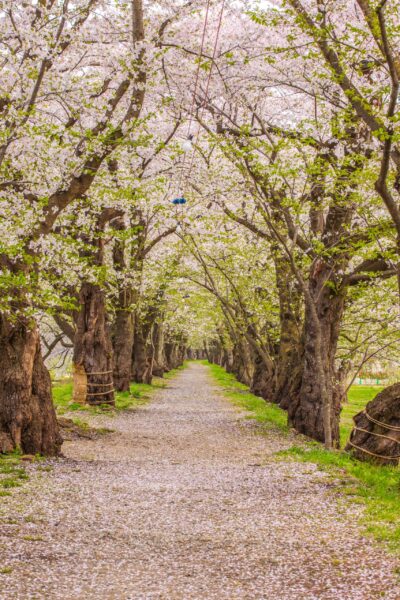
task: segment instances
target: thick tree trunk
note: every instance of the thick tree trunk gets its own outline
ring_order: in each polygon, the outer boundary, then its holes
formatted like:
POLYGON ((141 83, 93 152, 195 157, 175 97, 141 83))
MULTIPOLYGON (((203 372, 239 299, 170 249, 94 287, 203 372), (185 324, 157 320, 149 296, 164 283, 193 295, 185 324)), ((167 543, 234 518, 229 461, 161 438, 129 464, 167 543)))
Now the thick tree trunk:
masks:
POLYGON ((132 356, 134 341, 134 315, 129 308, 117 308, 113 331, 113 368, 114 386, 117 391, 129 391, 132 372, 132 356))
POLYGON ((34 454, 38 453, 50 456, 58 454, 62 443, 52 399, 51 383, 49 374, 43 362, 41 351, 39 331, 36 324, 27 322, 24 318, 20 317, 15 323, 10 323, 4 316, 0 316, 1 369, 0 374, 0 451, 5 452, 20 448, 24 453, 34 454))
POLYGON ((274 393, 276 382, 274 371, 274 366, 272 361, 267 365, 260 353, 254 352, 254 356, 253 360, 254 368, 250 390, 254 394, 263 398, 268 401, 272 401, 274 397, 274 393))
POLYGON ((86 282, 81 287, 79 297, 80 307, 76 317, 76 328, 73 361, 78 368, 83 368, 87 378, 87 395, 86 400, 90 405, 105 404, 114 404, 113 370, 113 361, 111 340, 107 317, 104 291, 97 285, 86 282))
POLYGON ((136 318, 135 332, 133 350, 132 374, 133 380, 137 383, 142 383, 151 384, 152 379, 152 375, 154 355, 154 350, 152 345, 149 341, 149 334, 148 327, 140 324, 136 318))
POLYGON ((231 373, 232 371, 232 363, 233 359, 232 352, 230 348, 224 347, 223 354, 223 366, 227 372, 227 373, 231 373))
POLYGON ((305 328, 303 328, 303 332, 299 334, 299 322, 292 314, 288 313, 281 322, 281 336, 278 354, 276 372, 276 387, 274 397, 274 401, 283 409, 288 411, 292 403, 297 403, 301 387, 304 364, 304 342, 305 328))
POLYGON ((238 349, 236 344, 233 345, 232 353, 233 357, 232 364, 232 372, 237 378, 240 382, 240 374, 243 369, 243 366, 241 360, 240 352, 238 349))
POLYGON ((224 348, 224 367, 228 374, 229 373, 234 373, 233 369, 233 365, 234 359, 232 348, 224 348))
POLYGON ((152 334, 154 351, 153 370, 153 375, 161 378, 166 370, 165 358, 164 353, 164 328, 162 322, 156 322, 154 325, 152 334))
POLYGON ((300 388, 297 395, 293 396, 288 408, 289 422, 297 431, 322 442, 326 442, 326 429, 329 427, 328 436, 331 432, 333 446, 338 447, 340 442, 339 432, 340 402, 340 391, 337 387, 336 381, 335 358, 341 321, 343 313, 345 296, 344 292, 334 293, 326 283, 332 274, 328 266, 322 267, 320 265, 315 276, 310 277, 309 288, 315 306, 318 322, 316 323, 313 314, 313 308, 306 304, 304 331, 304 346, 303 365, 300 388), (323 376, 321 381, 321 371, 323 376))
POLYGON ((178 355, 179 365, 177 366, 182 366, 185 360, 187 352, 187 348, 186 344, 187 343, 182 341, 179 345, 178 351, 178 355))
MULTIPOLYGON (((170 341, 165 344, 165 354, 168 370, 177 369, 183 362, 181 354, 181 349, 179 343, 176 341, 170 341)), ((209 353, 210 359, 212 358, 209 353)), ((209 361, 212 362, 212 360, 209 361)))
POLYGON ((357 459, 383 465, 398 465, 400 457, 400 382, 381 391, 373 400, 368 403, 365 409, 354 417, 355 426, 352 431, 346 450, 351 452, 357 459))
POLYGON ((280 318, 280 334, 279 347, 276 362, 276 386, 273 400, 283 409, 288 409, 294 390, 299 389, 302 367, 303 350, 302 343, 301 294, 286 257, 277 256, 275 260, 277 288, 279 296, 280 318))
POLYGON ((233 352, 232 372, 234 373, 239 381, 244 384, 250 386, 251 384, 253 372, 253 367, 251 361, 249 348, 246 342, 241 340, 234 344, 232 352, 233 352))
POLYGON ((283 409, 289 411, 289 407, 297 402, 301 388, 304 363, 304 340, 302 340, 299 345, 297 353, 293 352, 286 356, 287 360, 286 365, 286 371, 283 372, 285 361, 282 364, 278 363, 277 372, 277 388, 276 386, 274 401, 283 409))
MULTIPOLYGON (((118 239, 117 235, 113 250, 113 257, 114 267, 116 271, 121 277, 122 281, 120 283, 112 338, 113 346, 113 368, 114 386, 117 391, 129 391, 132 373, 132 356, 134 340, 134 324, 135 317, 133 305, 136 299, 135 289, 124 283, 123 275, 127 268, 126 251, 126 243, 124 239, 118 239)), ((116 231, 121 232, 125 230, 126 226, 124 216, 121 216, 113 221, 113 227, 116 231)))
MULTIPOLYGON (((167 341, 164 346, 164 351, 166 360, 166 364, 168 371, 172 370, 174 367, 174 357, 175 345, 172 341, 167 341)), ((211 358, 210 353, 208 348, 207 351, 207 358, 209 362, 211 362, 211 358)))

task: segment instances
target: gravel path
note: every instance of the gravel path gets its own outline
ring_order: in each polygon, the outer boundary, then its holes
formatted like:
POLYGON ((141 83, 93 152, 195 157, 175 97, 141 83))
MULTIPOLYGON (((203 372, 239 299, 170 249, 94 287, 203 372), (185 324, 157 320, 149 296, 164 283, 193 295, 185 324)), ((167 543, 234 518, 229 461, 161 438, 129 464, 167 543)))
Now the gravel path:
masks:
POLYGON ((277 461, 272 457, 275 452, 288 446, 291 442, 277 433, 260 435, 254 422, 246 421, 215 389, 204 366, 195 363, 180 374, 145 407, 110 418, 100 417, 101 423, 116 429, 115 433, 93 441, 67 442, 64 449, 67 458, 54 461, 52 472, 39 472, 9 498, 1 498, 2 510, 0 548, 0 568, 13 568, 12 573, 0 575, 0 599, 93 600, 213 599, 324 600, 367 600, 377 598, 400 599, 400 588, 394 574, 395 562, 371 541, 362 537, 354 523, 358 508, 338 501, 331 480, 311 465, 277 461))

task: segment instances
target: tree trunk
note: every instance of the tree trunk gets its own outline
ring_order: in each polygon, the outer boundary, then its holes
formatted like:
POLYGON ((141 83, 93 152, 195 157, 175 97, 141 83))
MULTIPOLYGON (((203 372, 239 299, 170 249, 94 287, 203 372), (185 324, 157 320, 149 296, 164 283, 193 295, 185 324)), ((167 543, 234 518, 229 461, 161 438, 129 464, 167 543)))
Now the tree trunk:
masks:
POLYGON ((222 366, 223 362, 223 349, 221 343, 217 340, 213 340, 212 344, 209 351, 211 359, 211 362, 220 366, 222 366))
MULTIPOLYGON (((174 365, 174 358, 173 354, 174 354, 175 345, 172 341, 168 341, 165 343, 164 350, 166 361, 166 363, 168 371, 172 370, 174 368, 173 363, 174 365)), ((208 361, 211 362, 210 358, 211 358, 210 354, 209 349, 207 349, 207 353, 208 361)))
POLYGON ((132 372, 132 356, 134 341, 134 315, 129 307, 130 303, 127 308, 117 308, 113 331, 113 368, 114 386, 117 391, 129 391, 132 372))
POLYGON ((149 334, 148 327, 140 324, 136 318, 133 352, 132 372, 133 380, 137 383, 142 383, 151 384, 154 355, 152 344, 149 343, 149 334))
MULTIPOLYGON (((181 363, 179 343, 175 341, 170 341, 165 344, 165 353, 168 369, 169 370, 175 369, 180 366, 181 363)), ((209 355, 211 359, 211 355, 209 354, 209 355)))
POLYGON ((227 373, 231 373, 232 371, 232 359, 233 361, 232 352, 230 348, 224 347, 223 352, 223 366, 227 372, 227 373))
POLYGON ((162 322, 156 322, 154 325, 152 334, 154 351, 153 370, 153 375, 161 378, 166 370, 165 358, 164 353, 164 328, 162 322))
POLYGON ((92 405, 103 404, 109 404, 114 405, 113 366, 112 346, 107 319, 104 291, 97 285, 86 282, 82 284, 79 297, 80 308, 76 316, 76 329, 73 361, 75 366, 83 368, 87 378, 87 403, 92 405))
POLYGON ((35 323, 30 323, 21 316, 15 323, 10 323, 4 316, 0 316, 1 369, 0 376, 0 451, 5 452, 20 448, 25 453, 34 454, 38 453, 49 456, 58 455, 62 443, 52 399, 51 382, 49 374, 44 364, 41 352, 39 331, 35 323))
POLYGON ((225 348, 224 351, 224 368, 226 369, 227 373, 233 373, 233 362, 234 360, 232 348, 225 348))
POLYGON ((232 364, 232 372, 237 378, 239 380, 240 375, 242 368, 243 370, 243 366, 241 363, 240 351, 238 349, 236 344, 233 344, 232 353, 233 357, 232 364))
POLYGON ((187 349, 186 342, 183 341, 179 344, 178 349, 178 366, 182 366, 185 360, 186 355, 187 353, 187 349))
MULTIPOLYGON (((127 268, 126 251, 126 243, 124 239, 120 239, 116 236, 113 252, 113 259, 114 267, 117 273, 122 279, 119 288, 115 318, 112 337, 114 358, 113 359, 113 373, 115 389, 119 391, 129 391, 132 372, 132 355, 134 340, 134 323, 135 319, 134 310, 134 304, 137 299, 135 290, 124 282, 124 274, 127 268)), ((125 231, 126 227, 124 216, 122 215, 113 221, 113 227, 117 232, 121 232, 125 231)), ((137 266, 141 265, 139 260, 137 266)))
POLYGON ((345 295, 344 291, 333 292, 330 286, 326 285, 327 281, 332 279, 332 270, 326 265, 316 264, 315 275, 310 275, 309 290, 314 306, 310 306, 306 300, 304 332, 304 348, 303 365, 300 389, 291 401, 288 408, 289 422, 297 431, 322 442, 326 442, 326 429, 332 437, 332 446, 339 447, 340 442, 339 432, 340 402, 340 392, 337 388, 336 381, 335 358, 340 327, 344 306, 345 295), (314 321, 316 312, 318 322, 314 321), (324 377, 321 381, 321 372, 324 377), (329 412, 329 421, 326 420, 329 412))
POLYGON ((209 348, 206 343, 205 341, 204 344, 204 352, 206 359, 210 364, 211 362, 210 358, 211 358, 209 350, 209 348))
POLYGON ((239 381, 244 384, 250 386, 251 384, 253 372, 253 368, 251 364, 250 353, 247 342, 241 341, 237 341, 233 346, 233 356, 232 371, 236 376, 239 381))
POLYGON ((301 387, 304 364, 304 340, 301 340, 297 352, 290 353, 290 355, 286 355, 287 360, 286 365, 286 371, 283 372, 285 361, 282 364, 278 363, 277 370, 277 384, 274 401, 284 410, 289 411, 289 407, 297 402, 301 387))
POLYGON ((302 366, 302 320, 301 315, 302 297, 296 281, 286 257, 279 255, 275 257, 276 279, 279 298, 280 318, 280 334, 279 347, 276 360, 276 386, 273 401, 282 408, 287 410, 291 400, 294 390, 299 389, 302 366))
POLYGON ((274 397, 274 392, 276 384, 273 362, 271 361, 270 365, 267 365, 261 354, 254 352, 253 365, 254 363, 254 370, 250 390, 254 394, 263 398, 268 401, 272 401, 274 397))
POLYGON ((349 375, 353 366, 351 360, 346 359, 341 361, 341 363, 337 371, 337 387, 341 405, 342 405, 348 402, 348 395, 349 375))
POLYGON ((382 391, 371 401, 367 405, 365 409, 354 417, 355 426, 352 431, 346 450, 351 452, 357 459, 383 465, 398 465, 400 456, 400 383, 396 383, 382 391))

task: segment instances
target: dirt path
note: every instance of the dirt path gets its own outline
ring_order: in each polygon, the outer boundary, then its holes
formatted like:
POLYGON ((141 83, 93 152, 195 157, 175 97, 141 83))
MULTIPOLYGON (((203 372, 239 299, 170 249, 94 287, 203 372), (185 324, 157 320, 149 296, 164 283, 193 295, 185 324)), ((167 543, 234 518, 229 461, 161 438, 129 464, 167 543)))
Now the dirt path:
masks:
POLYGON ((361 537, 354 523, 357 507, 346 508, 335 499, 328 478, 309 465, 274 461, 271 455, 289 443, 277 434, 259 435, 254 424, 243 419, 227 401, 219 397, 204 366, 192 364, 142 409, 101 421, 117 431, 113 435, 94 441, 70 442, 65 445, 66 460, 56 461, 52 471, 39 473, 9 498, 1 498, 2 520, 0 547, 0 567, 12 567, 12 573, 0 575, 0 599, 93 600, 213 599, 324 600, 367 600, 377 598, 400 599, 400 589, 393 573, 395 563, 370 541, 361 537))

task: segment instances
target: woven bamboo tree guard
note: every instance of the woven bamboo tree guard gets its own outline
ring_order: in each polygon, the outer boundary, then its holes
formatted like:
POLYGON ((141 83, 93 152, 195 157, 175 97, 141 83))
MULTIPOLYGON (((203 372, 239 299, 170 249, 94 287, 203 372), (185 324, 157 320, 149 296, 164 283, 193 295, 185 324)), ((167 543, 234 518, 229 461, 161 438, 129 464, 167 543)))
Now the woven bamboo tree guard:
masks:
POLYGON ((85 404, 87 396, 87 376, 84 367, 81 365, 73 364, 73 402, 81 404, 85 404))
POLYGON ((88 403, 92 405, 109 404, 114 404, 114 387, 112 374, 113 374, 112 370, 109 371, 86 373, 83 366, 75 364, 73 370, 73 401, 80 404, 86 404, 88 403), (103 377, 109 380, 105 382, 95 382, 91 381, 93 377, 103 377), (105 398, 111 394, 112 394, 112 398, 105 398))

